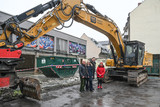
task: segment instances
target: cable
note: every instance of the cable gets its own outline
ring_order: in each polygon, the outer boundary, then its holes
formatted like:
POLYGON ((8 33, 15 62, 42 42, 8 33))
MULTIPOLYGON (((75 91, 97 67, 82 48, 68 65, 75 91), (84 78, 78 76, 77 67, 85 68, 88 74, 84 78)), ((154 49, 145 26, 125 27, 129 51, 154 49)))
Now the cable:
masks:
MULTIPOLYGON (((74 15, 74 10, 75 10, 75 8, 77 8, 79 6, 76 5, 72 8, 72 11, 70 13, 71 14, 71 17, 69 19, 66 20, 64 20, 60 18, 59 14, 58 14, 57 10, 55 9, 56 12, 55 15, 62 27, 60 28, 60 31, 64 26, 65 28, 69 28, 70 26, 72 26, 73 23, 73 15, 74 15), (61 21, 64 21, 65 22, 69 21, 72 18, 71 24, 69 26, 65 26, 64 23, 62 23, 61 21), (57 13, 57 15, 56 14, 57 13), (60 20, 62 20, 60 21, 60 20), (58 16, 57 16, 58 15, 58 16)), ((55 28, 59 30, 59 28, 55 28)), ((63 13, 65 15, 66 13, 63 13)), ((67 14, 69 16, 69 14, 67 14)), ((63 10, 63 9, 60 9, 63 10)))
MULTIPOLYGON (((62 13, 66 16, 70 16, 72 13, 72 11, 68 14, 64 12, 63 5, 61 1, 61 7, 62 13)), ((69 5, 67 5, 67 7, 64 8, 66 8, 69 6, 72 10, 72 7, 69 5)))
POLYGON ((63 25, 61 28, 56 27, 57 30, 62 30, 63 29, 63 25))
POLYGON ((67 26, 63 26, 66 28, 67 28, 71 27, 74 21, 72 17, 72 19, 71 24, 67 26))
POLYGON ((10 26, 8 25, 13 23, 14 22, 10 22, 5 24, 7 25, 4 27, 4 33, 7 41, 9 42, 9 41, 6 31, 7 31, 7 27, 10 26))
POLYGON ((58 28, 56 27, 57 30, 60 30, 64 28, 70 28, 68 27, 72 26, 73 22, 73 17, 71 23, 69 26, 65 26, 64 23, 61 22, 59 17, 56 15, 55 15, 59 22, 62 27, 60 28, 58 28))
MULTIPOLYGON (((70 16, 67 20, 63 20, 59 15, 56 9, 55 8, 55 13, 56 11, 55 16, 57 13, 57 16, 60 20, 65 22, 69 21, 72 17, 73 15, 70 16)), ((72 11, 73 11, 73 10, 72 9, 72 11)))

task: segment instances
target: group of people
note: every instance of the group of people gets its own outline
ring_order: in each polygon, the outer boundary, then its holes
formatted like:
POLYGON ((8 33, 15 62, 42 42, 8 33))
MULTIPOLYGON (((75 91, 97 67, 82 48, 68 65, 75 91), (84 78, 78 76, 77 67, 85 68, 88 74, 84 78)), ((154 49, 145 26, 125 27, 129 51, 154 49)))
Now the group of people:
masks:
POLYGON ((88 91, 94 91, 93 84, 93 82, 92 82, 95 76, 95 70, 97 74, 98 85, 97 88, 100 89, 102 89, 102 82, 103 82, 102 80, 104 76, 105 72, 105 69, 103 63, 101 62, 97 68, 96 70, 96 66, 95 57, 91 58, 93 59, 86 61, 88 62, 82 61, 82 63, 79 67, 80 81, 81 81, 80 88, 80 92, 82 92, 86 90, 86 91, 90 90, 88 91))

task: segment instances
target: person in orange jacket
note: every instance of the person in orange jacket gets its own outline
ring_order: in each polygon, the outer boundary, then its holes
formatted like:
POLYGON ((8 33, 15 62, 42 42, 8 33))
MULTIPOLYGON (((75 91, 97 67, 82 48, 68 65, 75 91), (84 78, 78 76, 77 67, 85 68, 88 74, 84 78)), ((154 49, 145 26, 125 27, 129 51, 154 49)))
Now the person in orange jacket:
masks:
POLYGON ((102 78, 103 78, 105 73, 105 69, 102 61, 97 68, 97 72, 96 70, 97 74, 98 84, 98 89, 101 88, 102 90, 102 78))

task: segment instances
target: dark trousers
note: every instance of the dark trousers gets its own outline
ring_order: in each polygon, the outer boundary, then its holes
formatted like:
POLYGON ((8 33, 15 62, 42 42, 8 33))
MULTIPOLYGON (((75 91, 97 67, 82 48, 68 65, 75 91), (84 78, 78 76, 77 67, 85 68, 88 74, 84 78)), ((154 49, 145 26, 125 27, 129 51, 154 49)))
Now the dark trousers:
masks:
POLYGON ((93 79, 95 79, 95 71, 93 71, 93 79))
POLYGON ((86 80, 86 90, 94 91, 92 90, 94 90, 93 87, 92 80, 88 78, 86 80))
POLYGON ((97 78, 98 80, 98 86, 102 86, 102 78, 97 78))
POLYGON ((86 83, 86 79, 81 77, 80 78, 81 83, 80 86, 80 92, 83 92, 84 90, 85 85, 86 83))

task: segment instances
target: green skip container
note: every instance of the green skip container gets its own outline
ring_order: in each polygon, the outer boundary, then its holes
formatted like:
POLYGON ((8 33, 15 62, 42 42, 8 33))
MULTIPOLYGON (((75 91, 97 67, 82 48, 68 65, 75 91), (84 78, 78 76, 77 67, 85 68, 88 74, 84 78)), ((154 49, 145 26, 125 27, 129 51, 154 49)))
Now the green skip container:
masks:
POLYGON ((71 77, 74 76, 75 72, 76 72, 79 66, 79 62, 78 62, 77 58, 62 57, 54 56, 41 56, 37 58, 37 66, 39 69, 39 70, 43 72, 43 73, 46 77, 61 78, 71 77))

